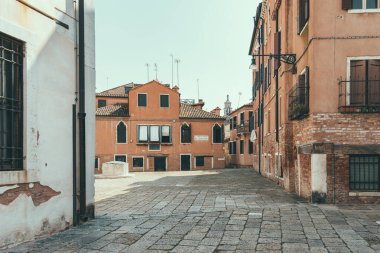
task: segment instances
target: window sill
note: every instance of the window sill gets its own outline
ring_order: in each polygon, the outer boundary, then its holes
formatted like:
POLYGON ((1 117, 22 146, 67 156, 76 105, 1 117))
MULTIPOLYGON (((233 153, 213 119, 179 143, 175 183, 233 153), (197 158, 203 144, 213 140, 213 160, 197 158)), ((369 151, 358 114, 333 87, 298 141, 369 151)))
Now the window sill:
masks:
POLYGON ((380 192, 349 192, 349 196, 352 197, 380 197, 380 192))
POLYGON ((380 13, 380 8, 376 9, 362 9, 348 10, 348 13, 351 14, 357 14, 372 13, 380 13))
POLYGON ((7 185, 18 184, 27 183, 38 182, 39 180, 39 175, 38 171, 34 170, 29 170, 31 171, 25 170, 22 170, 18 171, 0 171, 0 185, 7 185))

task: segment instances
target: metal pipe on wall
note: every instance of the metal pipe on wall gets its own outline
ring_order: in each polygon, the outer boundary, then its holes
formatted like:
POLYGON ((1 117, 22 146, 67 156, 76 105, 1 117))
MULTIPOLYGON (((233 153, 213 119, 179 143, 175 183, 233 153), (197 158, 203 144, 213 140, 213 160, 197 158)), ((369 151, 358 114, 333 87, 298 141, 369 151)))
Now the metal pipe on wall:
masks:
POLYGON ((79 0, 79 110, 78 114, 79 124, 79 149, 80 189, 80 216, 81 220, 87 220, 86 203, 86 133, 85 126, 86 128, 85 119, 86 115, 85 110, 85 46, 85 31, 84 8, 84 0, 79 0))

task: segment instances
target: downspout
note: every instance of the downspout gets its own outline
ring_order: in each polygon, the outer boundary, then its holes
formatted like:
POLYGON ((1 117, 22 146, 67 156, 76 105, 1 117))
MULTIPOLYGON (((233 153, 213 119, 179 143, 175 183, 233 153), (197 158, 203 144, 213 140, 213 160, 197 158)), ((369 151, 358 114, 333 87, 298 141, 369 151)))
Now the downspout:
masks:
POLYGON ((86 115, 85 110, 85 51, 84 53, 85 48, 84 33, 85 33, 84 14, 84 0, 79 0, 79 110, 78 114, 79 124, 79 149, 80 189, 80 217, 82 221, 87 221, 86 202, 86 142, 85 119, 86 115))
MULTIPOLYGON (((262 117, 261 112, 262 114, 261 106, 261 102, 262 98, 260 89, 262 88, 261 81, 262 76, 261 75, 261 57, 258 57, 259 67, 259 92, 258 90, 259 96, 259 113, 258 111, 259 119, 259 123, 260 121, 259 128, 259 141, 258 139, 259 145, 259 175, 261 175, 261 161, 262 157, 261 152, 262 154, 261 144, 261 140, 262 136, 261 132, 262 124, 262 117)), ((259 40, 261 43, 261 36, 259 32, 259 40)))
MULTIPOLYGON (((276 120, 275 118, 276 124, 276 141, 278 145, 279 143, 279 84, 278 69, 276 69, 275 72, 275 93, 276 115, 276 120)), ((278 10, 276 10, 276 33, 279 32, 278 14, 278 10)), ((281 50, 279 53, 281 54, 281 50)), ((279 150, 278 151, 279 153, 279 150)))
POLYGON ((265 70, 264 63, 265 65, 264 58, 264 52, 265 54, 264 45, 264 29, 265 23, 263 18, 260 19, 262 20, 261 27, 261 32, 262 58, 262 85, 261 89, 262 95, 262 106, 261 111, 262 109, 261 118, 262 116, 261 124, 262 122, 261 135, 261 148, 263 154, 264 135, 264 113, 265 109, 264 94, 264 73, 265 75, 264 68, 265 70))
POLYGON ((336 179, 335 172, 336 174, 335 167, 335 145, 334 143, 332 149, 333 159, 332 163, 333 169, 332 167, 333 171, 333 204, 337 203, 336 202, 336 198, 335 194, 336 188, 336 179))
POLYGON ((73 152, 73 183, 72 181, 73 187, 73 226, 76 226, 78 221, 77 216, 77 154, 77 150, 76 145, 77 147, 77 142, 76 133, 77 135, 76 126, 77 126, 76 119, 76 104, 72 104, 72 128, 73 134, 72 138, 73 152))

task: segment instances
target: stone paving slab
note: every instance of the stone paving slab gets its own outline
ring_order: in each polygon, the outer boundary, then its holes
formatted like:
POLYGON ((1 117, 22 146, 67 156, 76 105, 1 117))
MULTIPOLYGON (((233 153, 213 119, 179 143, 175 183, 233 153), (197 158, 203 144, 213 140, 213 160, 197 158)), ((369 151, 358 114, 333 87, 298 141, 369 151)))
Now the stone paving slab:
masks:
POLYGON ((380 253, 380 205, 313 205, 300 198, 285 192, 274 183, 260 176, 251 169, 228 169, 215 171, 177 172, 155 173, 134 173, 134 177, 111 179, 96 179, 96 219, 79 226, 46 238, 23 244, 1 252, 115 252, 250 252, 309 252, 313 253, 336 252, 363 252, 380 253))

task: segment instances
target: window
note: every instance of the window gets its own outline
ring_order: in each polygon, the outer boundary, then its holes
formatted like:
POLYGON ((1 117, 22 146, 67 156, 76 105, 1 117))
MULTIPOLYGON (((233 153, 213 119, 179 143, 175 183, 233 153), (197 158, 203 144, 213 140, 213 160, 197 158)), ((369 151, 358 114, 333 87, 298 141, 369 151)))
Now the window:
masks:
POLYGON ((191 125, 183 124, 181 127, 181 143, 191 143, 191 125))
POLYGON ((244 140, 240 140, 240 154, 244 154, 244 140))
POLYGON ((288 112, 288 116, 290 120, 299 120, 303 119, 308 116, 309 112, 309 86, 310 88, 309 79, 309 67, 306 67, 302 73, 302 74, 298 76, 298 82, 290 91, 288 96, 289 96, 288 100, 289 104, 288 112))
POLYGON ((254 147, 253 142, 249 140, 249 154, 253 154, 253 149, 254 147))
POLYGON ((157 143, 158 144, 152 143, 154 144, 149 144, 149 150, 152 151, 159 151, 161 147, 161 145, 157 143))
POLYGON ((272 73, 271 75, 272 71, 271 69, 272 67, 272 60, 270 57, 268 60, 268 73, 267 73, 268 75, 267 80, 268 84, 268 88, 269 88, 271 84, 271 80, 272 76, 271 77, 272 73))
POLYGON ((245 115, 243 111, 241 114, 240 112, 240 126, 243 126, 244 124, 245 119, 245 115))
POLYGON ((236 142, 229 142, 229 154, 236 154, 236 142))
POLYGON ((309 19, 309 0, 299 0, 299 9, 298 26, 298 34, 302 34, 301 33, 305 27, 309 19))
POLYGON ((161 126, 161 143, 170 143, 172 142, 171 137, 171 127, 169 126, 161 126))
POLYGON ((350 105, 380 105, 380 59, 372 60, 352 60, 350 63, 350 82, 349 89, 350 91, 348 100, 350 105))
POLYGON ((95 169, 99 169, 99 159, 97 156, 95 159, 95 169))
POLYGON ((105 107, 106 105, 106 100, 103 100, 99 99, 98 102, 98 108, 105 107))
POLYGON ((127 141, 127 130, 126 125, 122 122, 120 122, 117 126, 117 143, 126 143, 127 141))
POLYGON ((138 141, 139 143, 143 142, 147 142, 148 140, 148 126, 140 125, 138 127, 138 141))
POLYGON ((160 107, 167 107, 165 108, 169 107, 169 95, 161 94, 160 97, 160 107))
POLYGON ((251 111, 249 111, 249 132, 251 132, 254 128, 254 123, 253 112, 251 111))
POLYGON ((160 126, 149 126, 149 141, 152 142, 159 142, 160 140, 160 126))
POLYGON ((12 38, 0 32, 0 170, 23 170, 23 51, 24 47, 23 43, 12 38))
POLYGON ((380 191, 380 176, 379 178, 380 170, 380 155, 351 155, 349 159, 349 170, 350 168, 349 184, 350 190, 355 191, 380 191))
POLYGON ((234 119, 230 118, 230 130, 232 130, 233 126, 233 120, 234 119))
POLYGON ((147 94, 145 94, 139 93, 138 96, 138 106, 142 107, 146 107, 147 105, 147 94))
POLYGON ((142 157, 133 157, 132 160, 133 168, 143 168, 144 166, 144 158, 142 157))
POLYGON ((347 10, 369 10, 378 9, 380 5, 380 1, 378 0, 342 0, 342 9, 347 10))
POLYGON ((237 127, 237 116, 234 116, 233 119, 233 129, 236 129, 237 127))
POLYGON ((267 120, 267 133, 270 133, 271 131, 271 112, 269 109, 267 116, 268 117, 267 120))
POLYGON ((223 135, 222 126, 221 126, 217 124, 216 123, 213 127, 213 143, 223 143, 223 135))
POLYGON ((114 158, 115 161, 124 162, 126 162, 126 155, 115 155, 114 158))
POLYGON ((172 142, 171 133, 171 128, 172 127, 163 125, 165 126, 152 125, 148 126, 149 125, 139 125, 138 127, 137 125, 138 138, 137 142, 140 143, 170 143, 172 142))
POLYGON ((196 159, 196 166, 199 167, 203 167, 204 165, 204 156, 197 156, 196 159))

